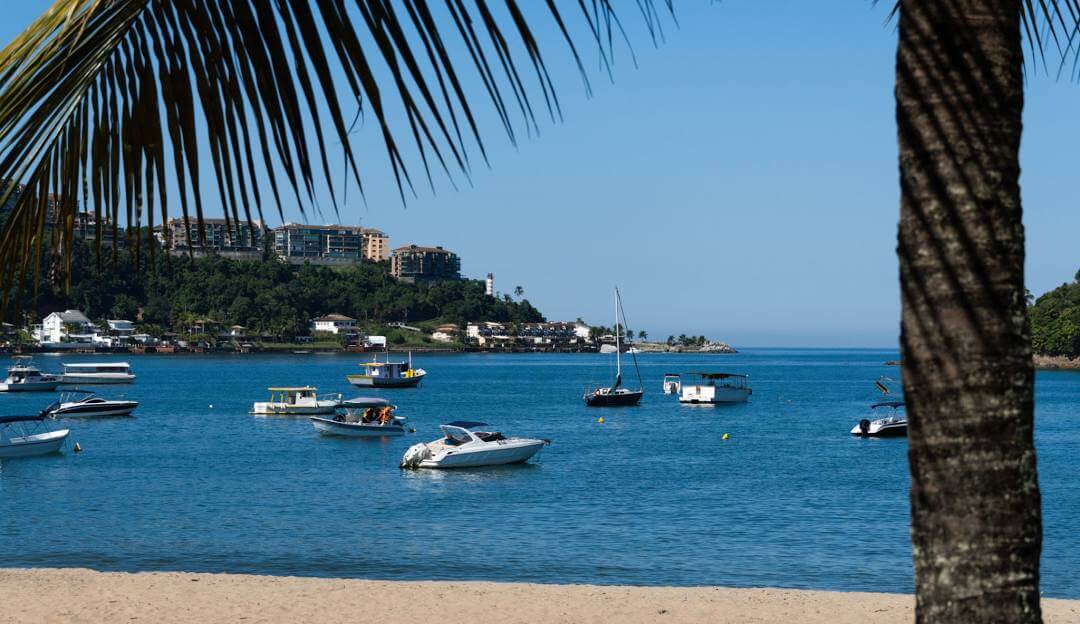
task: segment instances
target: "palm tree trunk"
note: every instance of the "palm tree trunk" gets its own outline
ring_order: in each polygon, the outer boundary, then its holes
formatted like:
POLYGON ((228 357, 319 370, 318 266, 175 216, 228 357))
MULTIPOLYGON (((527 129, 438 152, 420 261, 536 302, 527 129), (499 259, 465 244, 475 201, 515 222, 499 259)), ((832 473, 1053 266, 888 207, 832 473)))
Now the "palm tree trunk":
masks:
POLYGON ((1019 185, 1019 148, 1022 126, 1023 89, 1020 0, 901 0, 896 93, 900 153, 901 205, 898 252, 901 276, 903 377, 910 427, 912 534, 919 622, 1040 622, 1039 588, 1041 514, 1033 436, 1033 374, 1024 287, 1024 236, 1019 185))

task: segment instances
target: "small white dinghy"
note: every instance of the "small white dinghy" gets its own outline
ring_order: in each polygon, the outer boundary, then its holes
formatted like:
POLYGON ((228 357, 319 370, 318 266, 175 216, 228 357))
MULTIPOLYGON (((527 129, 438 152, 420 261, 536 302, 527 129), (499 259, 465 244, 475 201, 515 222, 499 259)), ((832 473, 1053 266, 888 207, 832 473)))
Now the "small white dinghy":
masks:
POLYGON ((69 434, 69 429, 50 431, 45 424, 45 416, 40 414, 35 416, 0 416, 0 459, 34 456, 58 452, 69 434))
POLYGON ((311 416, 310 419, 315 429, 321 434, 325 435, 351 437, 378 437, 403 435, 405 431, 405 418, 394 414, 395 407, 385 399, 359 397, 342 402, 344 413, 337 414, 332 417, 311 416))
POLYGON ((439 426, 446 436, 428 443, 420 443, 409 448, 404 455, 400 464, 400 468, 431 468, 436 469, 492 466, 526 462, 550 441, 541 439, 505 437, 499 432, 474 430, 486 426, 484 422, 456 421, 439 426))

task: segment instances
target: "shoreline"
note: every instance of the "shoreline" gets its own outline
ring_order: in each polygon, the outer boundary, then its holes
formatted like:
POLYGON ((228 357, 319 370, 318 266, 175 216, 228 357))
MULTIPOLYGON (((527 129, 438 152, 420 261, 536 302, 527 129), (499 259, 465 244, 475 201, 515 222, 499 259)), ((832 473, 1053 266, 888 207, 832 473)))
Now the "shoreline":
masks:
MULTIPOLYGON (((0 568, 0 586, 5 590, 0 622, 84 621, 89 622, 152 621, 156 623, 257 621, 270 624, 355 622, 412 623, 437 617, 440 624, 462 624, 478 622, 615 622, 631 624, 650 622, 678 623, 719 622, 802 622, 807 624, 906 623, 914 620, 913 595, 761 588, 597 586, 463 581, 386 581, 174 572, 101 572, 78 568, 0 568)), ((1080 621, 1080 600, 1042 599, 1044 621, 1050 624, 1080 621)))

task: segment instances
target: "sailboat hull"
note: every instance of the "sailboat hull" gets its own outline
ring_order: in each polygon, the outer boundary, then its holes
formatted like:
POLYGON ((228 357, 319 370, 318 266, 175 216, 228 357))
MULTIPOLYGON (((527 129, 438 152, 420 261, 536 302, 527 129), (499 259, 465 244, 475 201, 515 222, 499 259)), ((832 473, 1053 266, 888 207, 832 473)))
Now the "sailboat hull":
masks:
POLYGON ((590 407, 607 407, 630 406, 638 405, 643 395, 643 391, 631 391, 627 392, 607 393, 591 393, 584 395, 585 404, 590 407))

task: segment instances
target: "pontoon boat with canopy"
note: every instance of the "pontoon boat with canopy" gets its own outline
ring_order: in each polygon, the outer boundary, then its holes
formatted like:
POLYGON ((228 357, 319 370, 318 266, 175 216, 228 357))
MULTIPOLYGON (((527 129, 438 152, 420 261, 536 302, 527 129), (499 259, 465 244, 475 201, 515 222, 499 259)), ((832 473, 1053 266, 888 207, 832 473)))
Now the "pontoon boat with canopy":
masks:
POLYGON ((680 374, 680 403, 695 404, 745 403, 753 392, 748 383, 748 375, 718 372, 688 372, 680 374), (691 381, 683 381, 682 376, 689 376, 697 379, 691 381))
POLYGON ((405 433, 405 418, 394 414, 395 406, 385 399, 377 398, 358 397, 341 402, 344 411, 331 417, 315 416, 309 417, 313 425, 320 434, 350 437, 372 437, 397 436, 405 433))

